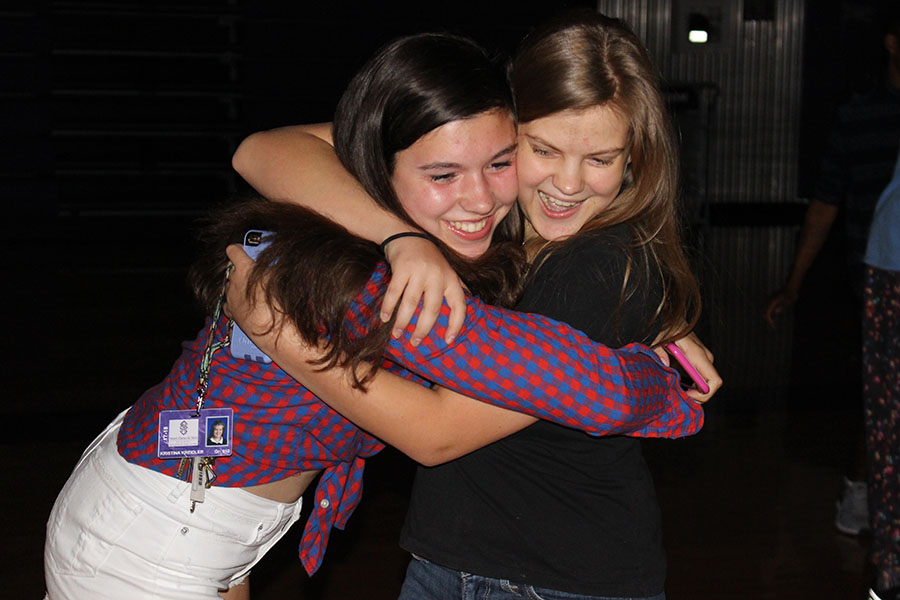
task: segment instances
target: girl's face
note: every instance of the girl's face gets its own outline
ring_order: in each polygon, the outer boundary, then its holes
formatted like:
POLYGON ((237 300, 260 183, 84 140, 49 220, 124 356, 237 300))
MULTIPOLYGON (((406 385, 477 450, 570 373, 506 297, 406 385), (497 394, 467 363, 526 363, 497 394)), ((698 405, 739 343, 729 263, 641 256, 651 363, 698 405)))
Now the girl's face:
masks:
POLYGON ((222 437, 224 433, 224 426, 220 424, 219 425, 215 425, 213 429, 213 437, 217 439, 222 437))
POLYGON ((473 117, 450 122, 429 132, 406 149, 396 153, 392 182, 400 203, 415 223, 462 255, 474 258, 484 253, 489 247, 494 230, 515 202, 518 188, 516 173, 516 135, 513 117, 507 112, 498 110, 479 114, 473 117))
POLYGON ((558 240, 575 234, 592 218, 613 204, 620 190, 628 160, 629 123, 612 108, 604 105, 581 110, 566 110, 519 125, 518 169, 519 183, 519 202, 529 224, 525 235, 538 235, 547 240, 558 240))

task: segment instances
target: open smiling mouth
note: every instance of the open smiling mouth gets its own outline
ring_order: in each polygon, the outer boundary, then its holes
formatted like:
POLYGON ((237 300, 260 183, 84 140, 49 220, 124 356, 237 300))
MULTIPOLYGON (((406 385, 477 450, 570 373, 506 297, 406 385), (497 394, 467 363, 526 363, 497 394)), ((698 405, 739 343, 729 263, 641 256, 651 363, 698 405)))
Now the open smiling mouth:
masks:
POLYGON ((478 221, 446 221, 450 228, 467 233, 476 233, 482 231, 487 225, 490 219, 489 217, 478 221))
POLYGON ((548 212, 561 213, 569 212, 583 203, 583 200, 572 202, 563 201, 553 197, 539 190, 537 192, 538 196, 541 200, 543 205, 548 212))
POLYGON ((445 225, 453 235, 460 239, 476 242, 490 236, 492 232, 495 215, 493 214, 478 220, 466 220, 458 221, 448 220, 444 221, 445 225))

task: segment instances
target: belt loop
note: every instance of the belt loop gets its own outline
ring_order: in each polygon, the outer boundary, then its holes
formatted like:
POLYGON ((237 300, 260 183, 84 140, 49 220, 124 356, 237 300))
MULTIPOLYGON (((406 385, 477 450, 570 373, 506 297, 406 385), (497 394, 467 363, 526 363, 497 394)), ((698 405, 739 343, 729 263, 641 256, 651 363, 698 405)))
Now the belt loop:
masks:
POLYGON ((180 499, 184 492, 189 486, 186 482, 176 480, 176 484, 172 488, 167 498, 171 503, 176 503, 180 499))

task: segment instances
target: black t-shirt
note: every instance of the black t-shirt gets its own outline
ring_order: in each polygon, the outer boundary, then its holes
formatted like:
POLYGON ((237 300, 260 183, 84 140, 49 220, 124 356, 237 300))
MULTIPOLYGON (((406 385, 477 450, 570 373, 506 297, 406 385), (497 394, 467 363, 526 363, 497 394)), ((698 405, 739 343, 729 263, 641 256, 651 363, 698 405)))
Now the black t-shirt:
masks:
MULTIPOLYGON (((443 566, 471 573, 580 594, 606 596, 651 596, 664 591, 665 557, 661 542, 660 519, 652 481, 637 439, 618 436, 596 437, 543 420, 517 433, 459 459, 432 468, 419 467, 400 544, 407 550, 443 566)), ((623 224, 570 241, 540 264, 516 309, 541 314, 569 323, 595 340, 613 346, 652 339, 657 331, 645 331, 661 294, 659 279, 647 273, 641 258, 633 261, 627 302, 620 304, 630 232, 623 224)))

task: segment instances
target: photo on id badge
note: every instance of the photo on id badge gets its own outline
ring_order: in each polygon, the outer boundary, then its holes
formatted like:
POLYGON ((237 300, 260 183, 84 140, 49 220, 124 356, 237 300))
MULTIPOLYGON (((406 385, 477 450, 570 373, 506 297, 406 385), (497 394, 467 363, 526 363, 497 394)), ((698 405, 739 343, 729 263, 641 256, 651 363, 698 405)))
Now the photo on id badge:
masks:
POLYGON ((207 417, 207 425, 206 430, 208 433, 207 446, 219 446, 227 444, 227 433, 228 429, 227 424, 227 418, 207 417))
POLYGON ((217 409, 185 410, 167 410, 160 413, 158 448, 158 458, 211 457, 232 455, 233 411, 229 408, 215 408, 217 409))

